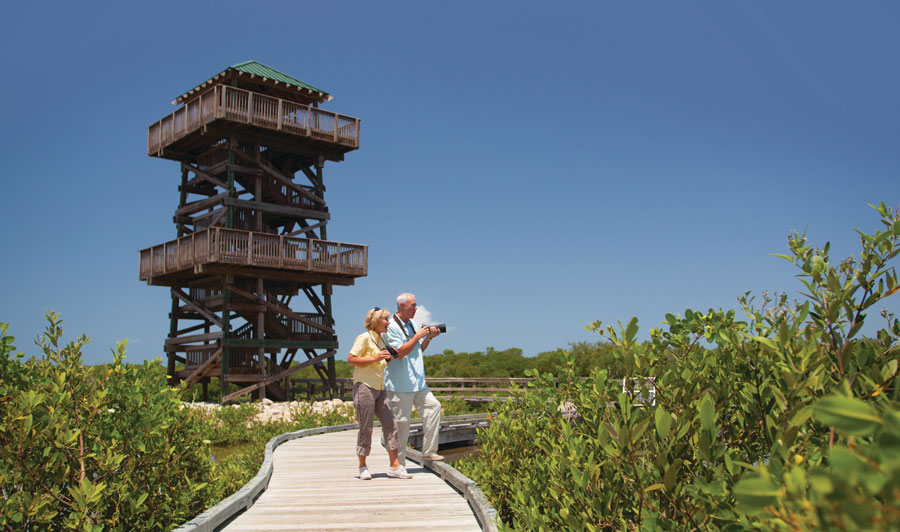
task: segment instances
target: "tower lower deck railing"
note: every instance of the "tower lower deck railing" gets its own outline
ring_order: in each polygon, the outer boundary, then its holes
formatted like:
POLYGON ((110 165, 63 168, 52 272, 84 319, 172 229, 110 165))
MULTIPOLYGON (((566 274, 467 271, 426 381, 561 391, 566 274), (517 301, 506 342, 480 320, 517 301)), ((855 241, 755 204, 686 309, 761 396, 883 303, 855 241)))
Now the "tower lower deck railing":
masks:
POLYGON ((367 275, 367 246, 241 230, 213 227, 140 251, 140 281, 175 273, 200 265, 216 263, 335 274, 357 277, 367 275))
POLYGON ((206 92, 191 100, 169 115, 148 127, 148 154, 155 155, 172 143, 194 132, 213 121, 221 119, 330 142, 355 149, 359 147, 359 119, 286 100, 224 85, 215 85, 206 92))

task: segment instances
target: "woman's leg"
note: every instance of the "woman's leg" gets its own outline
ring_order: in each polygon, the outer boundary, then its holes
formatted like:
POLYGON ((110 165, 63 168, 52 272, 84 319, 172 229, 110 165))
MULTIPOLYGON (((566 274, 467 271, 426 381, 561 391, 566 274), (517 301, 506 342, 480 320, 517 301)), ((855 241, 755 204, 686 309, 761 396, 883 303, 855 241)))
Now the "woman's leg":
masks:
POLYGON ((352 391, 354 404, 357 412, 358 422, 360 426, 358 435, 357 446, 357 453, 360 467, 366 466, 366 457, 370 454, 371 448, 371 441, 373 426, 373 415, 375 411, 375 403, 373 394, 373 390, 366 385, 361 383, 354 383, 352 391))

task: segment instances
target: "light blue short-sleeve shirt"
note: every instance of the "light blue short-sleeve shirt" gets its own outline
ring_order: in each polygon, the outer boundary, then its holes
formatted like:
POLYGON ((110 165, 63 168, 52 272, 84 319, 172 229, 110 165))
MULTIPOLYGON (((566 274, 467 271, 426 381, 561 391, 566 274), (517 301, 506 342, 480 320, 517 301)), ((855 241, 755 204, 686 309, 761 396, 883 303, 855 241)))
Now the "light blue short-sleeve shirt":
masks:
MULTIPOLYGON (((391 360, 384 372, 384 381, 385 389, 395 392, 415 392, 427 389, 423 358, 423 353, 420 341, 409 354, 401 359, 395 359, 391 360)), ((396 349, 408 341, 415 333, 410 322, 406 322, 403 330, 392 317, 386 332, 383 336, 385 343, 396 349)))

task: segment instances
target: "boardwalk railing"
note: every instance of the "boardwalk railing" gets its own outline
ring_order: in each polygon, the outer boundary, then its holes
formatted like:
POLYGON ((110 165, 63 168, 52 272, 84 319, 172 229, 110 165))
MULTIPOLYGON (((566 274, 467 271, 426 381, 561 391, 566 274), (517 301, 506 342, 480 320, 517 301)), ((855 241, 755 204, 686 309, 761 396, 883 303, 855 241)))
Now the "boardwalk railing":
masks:
POLYGON ((318 139, 354 148, 359 147, 359 119, 323 110, 294 102, 224 85, 216 85, 148 128, 148 154, 156 155, 167 146, 185 136, 218 119, 222 119, 272 130, 288 132, 300 136, 318 139))
POLYGON ((210 263, 219 263, 360 276, 367 275, 367 246, 217 227, 213 227, 140 251, 140 281, 210 263))
MULTIPOLYGON (((481 403, 508 399, 515 390, 524 390, 532 378, 427 378, 426 383, 437 399, 462 399, 470 403, 481 403)), ((656 393, 655 378, 633 378, 631 379, 616 379, 621 385, 622 392, 627 393, 638 399, 638 404, 648 403, 654 406, 656 393)), ((326 399, 327 391, 320 379, 293 379, 296 397, 301 397, 305 394, 307 400, 326 399)), ((339 392, 338 396, 343 399, 350 399, 350 391, 352 387, 352 378, 337 378, 337 383, 339 392)))
POLYGON ((427 382, 429 387, 438 399, 449 399, 454 398, 463 399, 469 402, 480 402, 493 401, 496 397, 503 398, 509 397, 516 388, 523 389, 527 383, 534 379, 528 378, 428 378, 427 382))

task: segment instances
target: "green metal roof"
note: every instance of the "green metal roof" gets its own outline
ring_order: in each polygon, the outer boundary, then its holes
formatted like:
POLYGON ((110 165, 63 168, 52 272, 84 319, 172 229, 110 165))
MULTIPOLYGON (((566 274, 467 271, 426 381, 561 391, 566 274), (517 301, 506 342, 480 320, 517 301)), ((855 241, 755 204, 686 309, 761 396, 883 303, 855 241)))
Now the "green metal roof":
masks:
POLYGON ((248 61, 228 67, 232 69, 278 81, 288 84, 304 88, 327 95, 328 93, 306 83, 258 62, 254 61, 248 61))
POLYGON ((200 84, 176 98, 172 103, 177 105, 189 97, 195 92, 205 87, 225 74, 230 70, 234 70, 307 90, 319 94, 318 101, 322 102, 331 100, 333 98, 328 93, 320 89, 256 61, 246 61, 228 67, 205 82, 200 84))

